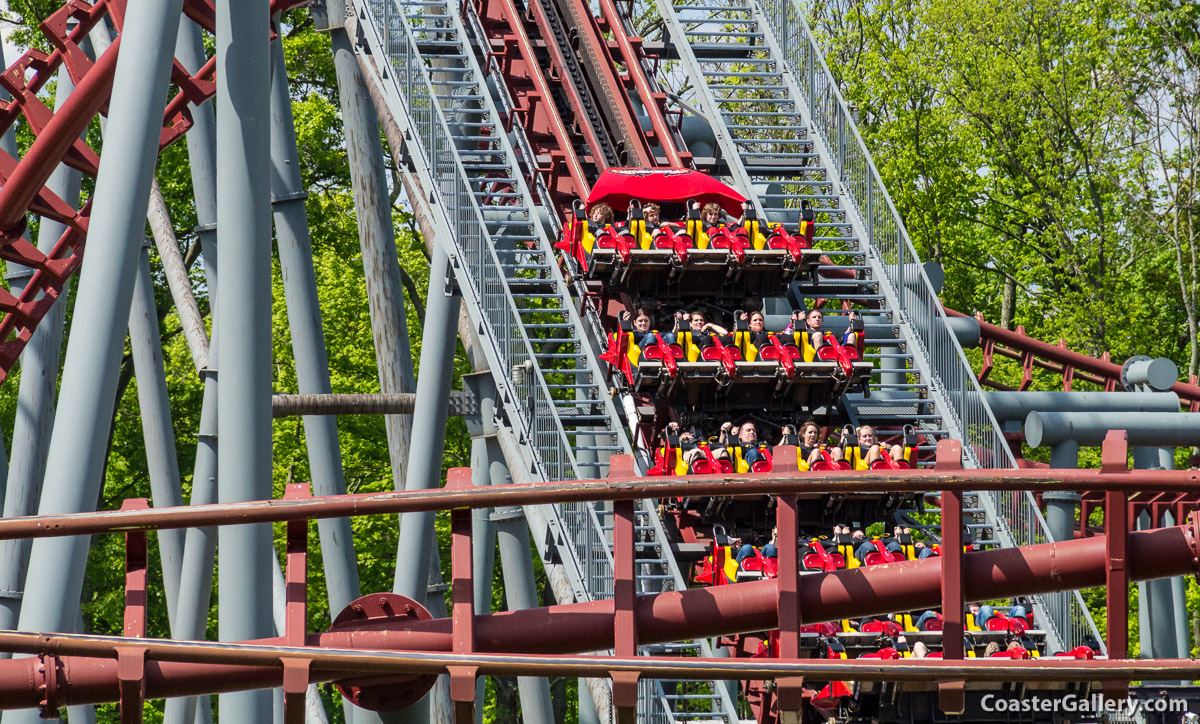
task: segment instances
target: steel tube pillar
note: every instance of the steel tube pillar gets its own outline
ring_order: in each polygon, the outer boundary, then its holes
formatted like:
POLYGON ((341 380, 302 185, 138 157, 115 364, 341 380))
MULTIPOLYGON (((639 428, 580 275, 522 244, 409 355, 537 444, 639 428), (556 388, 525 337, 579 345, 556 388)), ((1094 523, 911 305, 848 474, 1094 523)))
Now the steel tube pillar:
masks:
MULTIPOLYGON (((276 234, 299 390, 300 394, 328 394, 332 392, 306 212, 304 202, 306 197, 299 171, 300 164, 282 45, 278 41, 272 44, 271 133, 271 186, 276 234)), ((345 518, 318 521, 330 611, 340 611, 359 596, 360 588, 350 520, 345 518)), ((335 416, 305 416, 303 421, 314 495, 320 496, 346 493, 335 416)))
MULTIPOLYGON (((152 503, 157 507, 175 507, 183 504, 174 432, 166 382, 158 316, 147 244, 142 244, 129 321, 129 331, 151 488, 152 503)), ((169 621, 174 622, 184 544, 184 530, 157 530, 159 550, 169 621)))
MULTIPOLYGON (((1181 651, 1178 647, 1179 639, 1178 631, 1183 631, 1186 641, 1187 619, 1185 607, 1180 617, 1175 604, 1175 582, 1183 579, 1159 579, 1138 583, 1139 605, 1139 642, 1140 658, 1188 658, 1189 648, 1185 643, 1181 651)), ((1162 467, 1158 447, 1135 447, 1132 452, 1134 469, 1156 469, 1162 467)), ((1137 530, 1144 530, 1162 525, 1162 520, 1155 520, 1152 507, 1139 513, 1137 521, 1137 530)))
MULTIPOLYGON (((217 407, 219 343, 215 321, 218 284, 216 224, 215 142, 215 116, 212 103, 189 107, 193 118, 193 126, 186 136, 197 220, 197 230, 207 282, 209 307, 213 322, 207 367, 201 374, 204 387, 196 453, 193 471, 190 506, 217 502, 217 407)), ((180 578, 180 591, 171 635, 183 639, 198 639, 204 637, 211 592, 217 537, 216 528, 191 528, 186 531, 180 578)), ((175 55, 189 72, 194 73, 207 62, 200 28, 185 16, 181 16, 175 55)), ((210 697, 187 697, 166 700, 165 724, 188 724, 211 721, 210 697)))
MULTIPOLYGON (((1070 491, 1052 491, 1044 494, 1043 499, 1046 509, 1046 521, 1050 535, 1057 541, 1072 539, 1074 534, 1077 506, 1082 497, 1077 493, 1070 491)), ((1052 468, 1078 468, 1079 446, 1074 440, 1066 440, 1052 447, 1050 464, 1052 468)))
MULTIPOLYGON (((413 429, 409 449, 422 451, 420 455, 409 456, 405 479, 406 490, 430 489, 439 485, 442 474, 442 462, 456 342, 455 330, 460 298, 452 279, 446 251, 441 245, 435 245, 431 263, 420 364, 413 419, 422 423, 413 429)), ((393 591, 425 604, 432 559, 437 551, 433 512, 423 513, 406 513, 401 515, 393 591)), ((428 719, 422 712, 426 699, 388 721, 428 719)))
MULTIPOLYGON (((30 515, 35 512, 46 465, 46 457, 54 421, 54 408, 66 304, 60 300, 44 317, 21 355, 21 371, 3 511, 4 518, 30 515)), ((21 594, 31 544, 29 540, 0 540, 0 629, 16 628, 20 610, 21 594)), ((47 181, 46 188, 69 204, 78 205, 81 180, 81 173, 62 163, 47 181)), ((65 230, 65 225, 44 217, 39 228, 38 248, 45 253, 50 251, 65 230)), ((18 296, 33 271, 10 264, 7 276, 11 293, 18 296)), ((75 87, 64 67, 57 76, 55 107, 60 109, 75 87)), ((15 139, 10 155, 16 157, 15 139)), ((5 652, 0 658, 9 658, 5 652)))
MULTIPOLYGON (((56 413, 39 513, 74 512, 93 509, 99 496, 109 429, 137 265, 138 245, 130 240, 142 238, 159 139, 181 0, 129 0, 110 104, 109 134, 99 166, 88 244, 90 253, 80 275, 73 319, 74 333, 67 347, 60 394, 64 406, 56 413)), ((89 540, 81 537, 37 540, 31 550, 30 569, 54 573, 29 577, 18 625, 27 630, 64 630, 70 623, 80 598, 89 540)), ((37 712, 25 711, 4 717, 6 722, 37 721, 37 712)))
MULTIPOLYGON (((429 286, 414 418, 422 423, 413 432, 410 449, 422 451, 420 455, 410 456, 406 479, 406 490, 437 488, 441 478, 441 467, 456 340, 456 321, 460 297, 453 285, 446 251, 439 245, 434 248, 430 271, 429 286)), ((434 540, 432 513, 405 513, 401 517, 394 592, 424 602, 429 562, 429 549, 434 540)))
MULTIPOLYGON (((502 453, 494 439, 496 432, 496 389, 489 370, 485 369, 462 377, 464 388, 469 389, 479 403, 478 413, 463 418, 472 438, 471 457, 472 486, 479 487, 491 485, 494 478, 499 482, 506 482, 507 472, 503 465, 502 453)), ((488 613, 492 611, 492 600, 496 542, 496 526, 492 518, 491 509, 472 509, 471 518, 473 602, 475 613, 488 613)), ((485 677, 478 677, 476 681, 475 724, 481 724, 484 705, 485 677)))
MULTIPOLYGON (((269 94, 270 89, 269 10, 268 0, 220 0, 216 5, 216 47, 218 68, 238 71, 217 73, 217 222, 224 249, 219 269, 228 300, 217 307, 217 327, 226 363, 218 393, 218 430, 223 441, 218 459, 218 497, 223 503, 272 497, 272 439, 270 399, 272 388, 271 329, 271 262, 268 175, 270 171, 269 94)), ((270 525, 223 526, 218 534, 219 639, 233 642, 268 635, 272 630, 270 607, 273 546, 270 525)), ((219 715, 223 721, 265 721, 271 718, 272 698, 269 692, 245 692, 220 696, 219 715)))
MULTIPOLYGON (((540 605, 535 585, 532 562, 533 553, 529 541, 529 531, 520 508, 497 509, 495 516, 508 610, 535 608, 540 605)), ((555 721, 548 679, 518 677, 519 694, 523 721, 527 724, 550 724, 555 721)), ((508 474, 499 451, 490 444, 489 456, 494 471, 498 467, 503 469, 501 474, 507 479, 508 474)))
MULTIPOLYGON (((340 101, 369 301, 373 336, 382 393, 413 393, 415 385, 404 298, 387 186, 378 118, 371 101, 349 37, 341 25, 344 2, 329 2, 330 15, 338 21, 330 32, 338 81, 340 101)), ((401 415, 386 415, 385 419, 395 491, 406 489, 412 418, 401 415)), ((454 328, 452 320, 440 329, 442 336, 454 328)))

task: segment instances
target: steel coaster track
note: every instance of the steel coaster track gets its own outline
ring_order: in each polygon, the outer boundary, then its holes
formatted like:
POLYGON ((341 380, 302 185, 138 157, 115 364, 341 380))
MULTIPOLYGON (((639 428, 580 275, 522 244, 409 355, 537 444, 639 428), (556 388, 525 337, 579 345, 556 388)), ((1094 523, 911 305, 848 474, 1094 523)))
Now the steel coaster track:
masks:
MULTIPOLYGON (((445 222, 437 242, 446 248, 459 285, 513 425, 524 444, 518 461, 533 479, 557 480, 581 477, 585 469, 605 470, 608 456, 583 459, 588 447, 607 453, 631 451, 586 340, 539 336, 547 326, 558 331, 551 334, 579 334, 592 326, 581 320, 550 252, 549 238, 532 216, 533 203, 512 147, 504 135, 492 136, 484 131, 501 127, 498 112, 470 48, 468 36, 457 13, 442 2, 398 3, 375 0, 353 3, 359 26, 373 55, 387 59, 387 67, 377 72, 385 95, 410 144, 410 156, 424 187, 435 190, 430 207, 443 210, 445 222), (550 340, 575 347, 571 353, 543 353, 537 344, 550 340), (586 391, 587 415, 575 415, 579 390, 586 391), (520 303, 523 298, 554 301, 550 308, 520 303), (535 315, 556 314, 562 320, 548 324, 535 315), (580 367, 557 366, 564 355, 580 367), (525 291, 528 280, 537 282, 537 294, 525 291), (608 445, 580 445, 590 437, 608 445), (521 315, 533 311, 532 323, 521 315), (537 277, 523 276, 534 267, 537 277), (481 178, 480 172, 502 175, 481 178), (514 207, 501 199, 517 199, 514 207)), ((612 597, 611 512, 589 504, 565 505, 540 511, 546 526, 534 532, 540 541, 553 540, 577 601, 612 597)), ((638 512, 640 590, 648 593, 686 587, 652 505, 643 501, 638 512)), ((672 699, 651 690, 643 700, 646 717, 680 721, 689 714, 669 708, 672 699)), ((719 712, 702 711, 702 719, 736 721, 733 703, 717 682, 706 685, 718 695, 719 712)), ((712 655, 706 640, 687 644, 697 655, 712 655)))
MULTIPOLYGON (((1015 461, 958 341, 950 331, 937 294, 927 278, 901 220, 824 59, 798 4, 792 0, 749 0, 784 53, 786 74, 792 77, 816 135, 826 141, 825 153, 841 184, 850 207, 858 210, 881 282, 892 287, 900 317, 906 320, 913 351, 922 361, 933 389, 947 400, 946 412, 959 423, 966 459, 981 467, 1015 467, 1015 461)), ((1032 492, 979 492, 978 499, 998 543, 1007 548, 1051 540, 1046 521, 1032 492)), ((1103 642, 1079 591, 1064 591, 1030 597, 1052 644, 1067 650, 1089 638, 1103 642)))
MULTIPOLYGON (((735 702, 719 682, 697 681, 647 681, 639 683, 640 718, 644 721, 712 721, 714 717, 729 722, 737 721, 735 702)), ((576 546, 575 553, 583 569, 583 580, 590 598, 612 598, 613 565, 611 508, 580 505, 565 505, 559 507, 559 520, 564 524, 576 546)), ((635 566, 640 592, 652 593, 687 589, 688 583, 676 561, 657 511, 656 501, 642 500, 637 503, 635 528, 640 538, 635 566)), ((487 71, 497 91, 495 100, 501 113, 513 114, 517 109, 507 90, 512 79, 504 76, 494 56, 489 53, 487 71)), ((654 654, 668 653, 705 657, 715 655, 708 639, 642 648, 643 653, 654 654)), ((488 39, 475 7, 468 5, 465 12, 465 23, 476 46, 486 46, 488 39)), ((601 323, 590 307, 584 321, 595 339, 601 339, 604 334, 601 323)), ((509 18, 518 18, 522 15, 510 0, 496 0, 509 18)), ((534 158, 523 133, 516 132, 513 137, 526 158, 534 158)), ((544 175, 528 169, 530 184, 544 189, 544 175)), ((570 40, 563 35, 560 55, 571 55, 570 40)), ((527 64, 529 75, 540 74, 540 65, 527 64)), ((545 86, 545 79, 529 78, 534 87, 545 86)), ((565 154, 573 153, 570 147, 556 149, 565 154)))
MULTIPOLYGON (((96 114, 106 110, 119 51, 120 37, 94 62, 82 48, 90 30, 108 18, 120 30, 123 25, 124 2, 71 0, 49 16, 39 27, 55 49, 48 53, 35 48, 25 51, 0 77, 0 85, 12 100, 0 103, 0 136, 22 118, 36 139, 20 161, 0 150, 0 258, 15 265, 9 272, 15 291, 0 291, 0 383, 6 378, 42 320, 61 296, 69 280, 81 265, 91 212, 91 199, 78 210, 44 186, 60 162, 94 178, 98 172, 99 156, 79 137, 96 114), (29 212, 63 224, 65 232, 45 253, 24 239, 29 212), (64 105, 55 113, 38 95, 61 68, 65 68, 76 87, 64 105)), ((160 151, 180 138, 193 125, 188 105, 203 103, 215 93, 215 56, 192 75, 176 60, 170 79, 179 91, 166 105, 163 128, 159 141, 160 151)), ((210 0, 184 0, 183 13, 211 34, 215 28, 215 10, 210 0)), ((271 3, 273 15, 300 4, 298 0, 275 0, 271 3)))
MULTIPOLYGON (((819 212, 834 217, 842 239, 863 249, 880 302, 893 311, 913 370, 919 373, 950 435, 964 440, 966 463, 973 467, 1009 467, 1012 457, 959 346, 945 324, 938 302, 842 101, 813 43, 802 44, 795 28, 807 29, 790 4, 758 5, 755 0, 690 4, 657 0, 666 27, 686 72, 697 81, 695 99, 713 121, 715 135, 734 181, 753 191, 769 219, 797 206, 806 189, 818 190, 812 202, 819 212), (776 28, 784 29, 785 45, 777 41, 776 28)), ((980 502, 1001 546, 1019 545, 1045 538, 1045 523, 1032 496, 980 495, 980 502)), ((1053 643, 1064 650, 1095 629, 1077 591, 1034 599, 1053 643)))

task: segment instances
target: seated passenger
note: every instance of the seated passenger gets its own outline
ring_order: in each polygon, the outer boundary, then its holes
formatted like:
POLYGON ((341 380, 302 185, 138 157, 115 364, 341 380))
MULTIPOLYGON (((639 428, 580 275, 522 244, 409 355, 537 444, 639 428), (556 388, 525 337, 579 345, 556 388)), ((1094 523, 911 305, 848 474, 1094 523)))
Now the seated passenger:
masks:
POLYGON ((701 209, 701 219, 705 229, 724 225, 725 219, 725 215, 720 205, 714 202, 708 202, 701 209))
MULTIPOLYGON (((778 538, 778 532, 777 527, 772 529, 771 540, 762 546, 761 551, 762 555, 767 558, 778 558, 778 552, 777 546, 778 538)), ((754 555, 754 546, 748 543, 742 545, 735 557, 735 559, 739 564, 745 559, 754 555)))
POLYGON ((917 631, 924 631, 926 624, 930 621, 935 621, 941 618, 940 614, 932 610, 926 610, 919 616, 914 625, 917 631))
MULTIPOLYGON (((975 615, 976 621, 976 625, 983 630, 988 630, 987 625, 988 620, 996 616, 996 612, 991 605, 984 604, 978 606, 978 611, 975 615)), ((1011 607, 1008 613, 1008 618, 1021 619, 1024 624, 1028 613, 1025 606, 1017 604, 1011 607)), ((977 608, 973 604, 972 609, 977 608)))
MULTIPOLYGON (((861 459, 865 460, 868 466, 874 462, 882 459, 881 444, 877 441, 874 429, 868 425, 862 425, 857 430, 861 459)), ((899 445, 892 445, 888 450, 892 460, 903 460, 903 448, 899 445)))
POLYGON ((661 211, 661 207, 657 204, 652 202, 646 204, 643 208, 643 214, 647 230, 654 236, 658 235, 665 229, 679 230, 682 227, 676 223, 662 220, 661 211))
POLYGON ((935 557, 939 555, 937 551, 931 546, 926 544, 926 542, 921 540, 914 541, 914 546, 917 552, 917 559, 920 560, 931 557, 935 557))
POLYGON ((613 209, 607 203, 596 203, 589 212, 589 224, 594 226, 591 233, 596 233, 604 227, 613 223, 614 215, 613 209))
MULTIPOLYGON (((898 555, 901 559, 905 558, 902 544, 897 539, 901 533, 901 529, 897 526, 892 537, 881 537, 880 542, 884 544, 884 549, 889 553, 898 555)), ((859 561, 865 563, 866 555, 872 552, 876 552, 878 549, 874 540, 867 540, 864 535, 864 541, 856 546, 855 555, 859 561)))
MULTIPOLYGON (((800 432, 800 452, 802 459, 806 460, 810 468, 815 463, 824 459, 820 437, 820 429, 814 421, 808 420, 801 425, 800 432)), ((844 457, 841 448, 833 447, 829 449, 831 458, 835 461, 840 461, 844 457)))
POLYGON ((743 453, 743 458, 748 465, 753 466, 756 462, 767 459, 759 448, 759 442, 755 423, 748 421, 740 426, 738 433, 738 443, 742 447, 743 453))
MULTIPOLYGON (((647 307, 641 306, 636 308, 632 316, 632 323, 635 339, 640 349, 659 343, 653 327, 653 312, 647 307)), ((677 336, 671 332, 661 334, 664 344, 674 344, 677 336)))
POLYGON ((701 349, 714 345, 712 335, 718 335, 722 344, 729 346, 733 346, 733 340, 727 329, 719 325, 709 322, 705 313, 698 310, 692 312, 687 320, 694 344, 701 349))

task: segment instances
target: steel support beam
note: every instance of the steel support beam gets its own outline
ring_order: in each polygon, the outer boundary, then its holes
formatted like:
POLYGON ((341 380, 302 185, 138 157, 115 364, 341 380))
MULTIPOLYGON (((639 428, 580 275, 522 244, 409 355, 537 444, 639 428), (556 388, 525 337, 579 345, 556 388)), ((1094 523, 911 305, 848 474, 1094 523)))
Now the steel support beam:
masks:
POLYGON ((1200 444, 1200 413, 1183 413, 1166 415, 1156 412, 1129 412, 1116 416, 1104 413, 1032 412, 1026 419, 1025 426, 1026 440, 1031 447, 1054 445, 1072 439, 1082 446, 1099 446, 1111 429, 1124 429, 1128 434, 1129 444, 1133 446, 1188 446, 1200 444))
MULTIPOLYGON (((440 246, 436 246, 430 266, 430 276, 414 419, 422 422, 413 432, 410 449, 422 451, 420 455, 410 456, 406 478, 406 491, 438 488, 442 476, 441 463, 446 431, 447 412, 457 336, 455 330, 460 298, 452 281, 446 251, 440 246)), ((423 603, 425 599, 425 583, 428 578, 429 550, 436 540, 433 529, 433 513, 406 513, 401 516, 394 591, 423 603)))
MULTIPOLYGON (((21 356, 21 371, 11 447, 11 462, 7 471, 3 512, 4 518, 30 515, 36 510, 44 475, 53 422, 66 305, 64 301, 55 304, 38 326, 21 356)), ((0 629, 16 628, 20 610, 21 596, 31 544, 28 540, 0 540, 0 629)), ((78 205, 81 181, 81 173, 62 163, 47 182, 47 189, 69 204, 78 205)), ((66 229, 63 224, 48 218, 41 218, 38 236, 38 249, 44 253, 50 251, 66 229)), ((19 296, 33 271, 10 264, 7 277, 12 295, 19 296)), ((57 76, 55 107, 60 110, 75 87, 64 67, 57 76)), ((10 153, 16 159, 15 138, 10 153)))
POLYGON ((1024 422, 1031 412, 1086 413, 1166 412, 1178 412, 1180 403, 1178 395, 1170 392, 1027 391, 985 391, 984 396, 999 422, 1024 422))
MULTIPOLYGON (((274 219, 299 391, 307 395, 327 395, 332 392, 305 205, 306 194, 303 188, 286 70, 281 42, 272 43, 271 134, 271 185, 274 219)), ((351 527, 348 518, 319 523, 321 547, 330 611, 339 611, 359 596, 360 588, 351 527)), ((303 421, 314 495, 338 495, 346 492, 335 417, 309 415, 303 421)))
MULTIPOLYGON (((110 99, 109 135, 99 167, 88 241, 89 257, 81 272, 73 317, 74 333, 68 343, 60 393, 63 405, 56 415, 49 449, 40 511, 61 513, 91 510, 99 498, 109 431, 137 267, 138 241, 142 237, 156 158, 181 0, 130 0, 110 99)), ((34 542, 30 556, 30 570, 53 571, 54 575, 29 576, 19 626, 40 631, 67 628, 80 598, 89 540, 78 538, 34 542)), ((36 712, 5 716, 5 722, 36 721, 36 712)))
MULTIPOLYGON (((223 247, 219 269, 227 300, 217 307, 217 330, 225 361, 218 397, 218 430, 223 441, 218 459, 218 498, 226 503, 272 496, 272 436, 270 402, 272 386, 271 328, 271 232, 269 212, 270 91, 269 6, 267 0, 219 0, 216 4, 216 48, 218 68, 239 70, 217 73, 217 222, 223 247)), ((272 630, 270 609, 262 604, 270 599, 273 549, 271 528, 265 525, 221 526, 218 537, 219 639, 229 641, 259 637, 272 630)), ((271 718, 272 698, 268 692, 244 692, 221 695, 218 703, 221 721, 261 722, 271 718)))
MULTIPOLYGON (((129 322, 129 332, 153 505, 157 507, 177 507, 183 504, 177 453, 175 447, 176 438, 169 403, 159 325, 147 243, 143 244, 139 258, 129 322)), ((158 532, 157 537, 169 622, 175 621, 185 533, 181 530, 158 532)))
MULTIPOLYGON (((271 191, 276 238, 286 301, 299 392, 303 395, 330 395, 332 391, 305 202, 307 197, 300 174, 300 168, 286 67, 281 40, 272 43, 271 112, 271 191)), ((350 519, 325 520, 318 524, 328 600, 331 611, 340 611, 361 594, 350 519)), ((319 496, 345 494, 345 483, 339 445, 336 417, 308 415, 304 417, 305 438, 314 493, 319 496)), ((353 721, 354 707, 348 702, 343 702, 347 721, 353 721)))
MULTIPOLYGON (((335 15, 337 21, 330 34, 334 57, 355 205, 381 390, 385 394, 412 393, 416 388, 402 285, 384 165, 378 117, 371 102, 349 36, 340 25, 343 15, 335 15)), ((410 447, 412 420, 405 415, 387 415, 385 422, 395 491, 405 489, 410 449, 426 450, 410 447)), ((330 3, 330 11, 344 9, 343 2, 330 3)), ((454 326, 448 325, 441 329, 443 335, 454 326)))
MULTIPOLYGON (((206 369, 202 370, 203 392, 189 505, 211 504, 217 502, 217 413, 219 350, 216 320, 218 284, 216 222, 216 138, 214 104, 206 102, 198 106, 189 106, 194 123, 186 138, 197 223, 196 229, 206 277, 210 312, 213 323, 206 369)), ((175 638, 196 639, 204 637, 211 594, 217 538, 216 528, 190 528, 186 531, 180 579, 180 592, 172 634, 175 638)), ((207 62, 200 28, 186 16, 181 16, 175 53, 178 60, 189 73, 195 73, 207 62)), ((164 724, 204 724, 212 720, 209 697, 167 699, 164 724)))

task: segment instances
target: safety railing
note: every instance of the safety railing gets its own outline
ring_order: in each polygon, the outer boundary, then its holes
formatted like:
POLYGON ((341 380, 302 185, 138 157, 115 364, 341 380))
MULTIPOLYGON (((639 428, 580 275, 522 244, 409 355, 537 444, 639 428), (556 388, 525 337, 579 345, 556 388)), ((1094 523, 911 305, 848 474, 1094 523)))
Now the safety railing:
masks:
POLYGON ((896 296, 896 309, 911 330, 910 342, 920 348, 912 351, 926 362, 930 383, 941 388, 956 426, 962 434, 967 461, 979 468, 1010 468, 1016 465, 956 337, 949 330, 937 296, 924 271, 897 212, 804 17, 794 0, 757 0, 783 54, 799 81, 798 85, 815 130, 821 133, 827 142, 838 181, 861 218, 870 248, 896 296))
MULTIPOLYGON (((456 276, 460 283, 470 284, 490 331, 500 370, 512 371, 511 378, 497 381, 512 388, 517 420, 530 434, 542 480, 566 480, 578 478, 576 463, 564 426, 559 421, 541 369, 536 363, 532 346, 518 317, 501 263, 494 251, 483 211, 463 179, 469 178, 454 147, 445 114, 434 100, 433 86, 410 31, 388 0, 370 0, 368 5, 376 26, 388 29, 381 45, 401 89, 401 96, 419 138, 421 150, 450 221, 452 237, 462 256, 466 273, 456 276)), ((568 570, 578 571, 589 599, 612 599, 614 574, 611 543, 593 505, 567 503, 554 507, 560 529, 567 533, 568 543, 575 560, 568 570)), ((673 575, 657 581, 649 592, 686 588, 653 508, 642 501, 652 521, 656 539, 673 575)), ((670 715, 663 698, 647 697, 644 712, 670 715)), ((626 446, 622 430, 614 418, 613 431, 626 446)), ((711 650, 702 642, 702 652, 711 656, 711 650)), ((732 712, 733 704, 726 696, 726 709, 732 712)), ((571 303, 564 289, 564 304, 571 303)), ((529 224, 538 224, 531 214, 529 224)))
MULTIPOLYGON (((1013 468, 1015 461, 967 359, 946 322, 946 316, 895 207, 804 16, 802 6, 794 0, 756 0, 795 76, 814 129, 823 135, 832 157, 833 171, 862 220, 870 254, 874 256, 886 282, 894 289, 896 310, 911 331, 908 337, 915 360, 920 359, 934 394, 940 394, 964 444, 964 459, 970 466, 982 468, 1013 468)), ((980 498, 1002 546, 1025 545, 1049 540, 1044 519, 1031 493, 981 493, 980 498)), ((1089 636, 1100 640, 1094 623, 1077 590, 1033 598, 1035 609, 1040 609, 1048 630, 1063 644, 1077 644, 1089 636)))
MULTIPOLYGON (((565 427, 560 422, 542 371, 536 361, 533 346, 524 329, 498 255, 482 208, 466 183, 468 176, 452 140, 448 122, 435 99, 432 82, 403 15, 387 0, 370 0, 366 4, 376 28, 386 29, 379 40, 400 91, 401 99, 416 131, 417 141, 450 221, 449 236, 461 254, 465 273, 454 275, 460 284, 470 285, 479 303, 480 313, 488 325, 490 341, 499 363, 495 369, 511 372, 511 379, 501 381, 512 389, 519 420, 528 433, 543 480, 569 480, 578 477, 576 462, 565 427)), ((537 229, 538 222, 529 208, 529 219, 515 220, 511 223, 537 229)), ((539 241, 549 254, 545 238, 539 241)))

